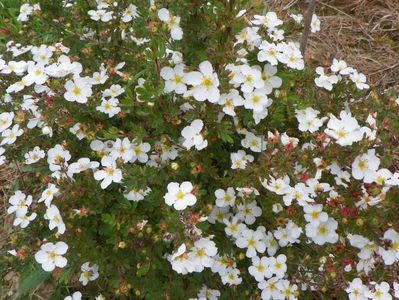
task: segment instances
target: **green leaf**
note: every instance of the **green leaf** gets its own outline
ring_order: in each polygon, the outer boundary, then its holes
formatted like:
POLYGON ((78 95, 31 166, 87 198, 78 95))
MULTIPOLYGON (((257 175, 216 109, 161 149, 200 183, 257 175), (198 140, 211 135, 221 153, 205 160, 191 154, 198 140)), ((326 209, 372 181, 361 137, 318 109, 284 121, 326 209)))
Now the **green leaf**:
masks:
POLYGON ((147 274, 149 270, 151 265, 150 262, 148 262, 146 263, 139 268, 136 273, 138 277, 141 277, 147 274))
POLYGON ((31 267, 21 274, 20 282, 19 287, 16 294, 16 298, 25 299, 27 298, 22 298, 22 296, 24 296, 28 294, 35 289, 41 285, 45 280, 49 278, 51 273, 49 272, 45 272, 42 268, 37 265, 35 265, 33 269, 31 267))

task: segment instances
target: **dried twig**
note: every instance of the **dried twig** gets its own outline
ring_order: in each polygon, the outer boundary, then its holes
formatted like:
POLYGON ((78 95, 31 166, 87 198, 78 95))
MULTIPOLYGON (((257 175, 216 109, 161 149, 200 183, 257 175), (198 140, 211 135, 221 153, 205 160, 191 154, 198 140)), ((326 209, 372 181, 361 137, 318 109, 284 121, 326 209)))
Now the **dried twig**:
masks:
POLYGON ((302 34, 300 45, 300 49, 303 56, 304 56, 306 50, 307 42, 310 32, 311 28, 311 24, 313 15, 315 10, 315 4, 316 0, 310 0, 307 12, 305 19, 305 25, 304 30, 302 34))

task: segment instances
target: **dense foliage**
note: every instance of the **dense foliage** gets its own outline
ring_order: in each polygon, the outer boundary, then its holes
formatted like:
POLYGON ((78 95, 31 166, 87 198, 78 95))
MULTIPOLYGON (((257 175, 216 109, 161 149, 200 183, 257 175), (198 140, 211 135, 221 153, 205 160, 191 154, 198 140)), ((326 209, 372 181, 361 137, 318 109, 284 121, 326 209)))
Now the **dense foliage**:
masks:
MULTIPOLYGON (((365 76, 338 58, 317 67, 304 60, 295 38, 303 29, 303 17, 295 11, 285 16, 269 11, 262 1, 234 0, 117 1, 95 0, 58 1, 48 0, 29 3, 7 0, 2 2, 0 40, 4 42, 0 59, 0 164, 18 165, 21 173, 8 204, 8 213, 14 215, 14 227, 9 236, 9 247, 0 260, 2 266, 12 267, 20 273, 21 281, 16 297, 23 298, 45 282, 54 282, 53 299, 190 299, 371 299, 390 299, 398 294, 399 233, 398 212, 398 104, 392 91, 382 92, 368 86, 365 76)), ((315 35, 322 25, 314 14, 310 30, 315 35)))

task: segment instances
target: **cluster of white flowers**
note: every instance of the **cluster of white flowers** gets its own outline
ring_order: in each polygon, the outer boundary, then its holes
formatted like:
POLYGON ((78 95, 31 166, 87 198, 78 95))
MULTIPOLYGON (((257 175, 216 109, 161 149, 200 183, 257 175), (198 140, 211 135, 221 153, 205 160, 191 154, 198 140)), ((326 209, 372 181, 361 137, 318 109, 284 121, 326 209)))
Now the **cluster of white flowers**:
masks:
POLYGON ((10 206, 8 207, 7 212, 9 214, 15 213, 15 217, 13 224, 15 226, 19 226, 22 228, 26 228, 32 220, 33 221, 36 217, 38 215, 34 212, 28 216, 28 210, 32 203, 32 195, 27 195, 22 192, 18 190, 14 194, 14 195, 9 198, 9 202, 10 206))
MULTIPOLYGON (((368 274, 379 264, 390 266, 399 262, 399 234, 390 223, 381 240, 371 240, 361 235, 345 232, 327 208, 339 199, 342 189, 348 188, 354 179, 359 185, 360 195, 353 208, 362 212, 373 206, 379 207, 392 187, 399 186, 399 173, 383 168, 376 142, 377 129, 375 116, 370 114, 362 127, 349 110, 349 103, 339 114, 339 118, 331 114, 320 116, 321 106, 317 109, 310 107, 295 110, 298 129, 308 141, 301 146, 302 139, 292 136, 292 131, 263 133, 255 126, 267 117, 283 83, 278 73, 281 69, 304 70, 304 59, 296 42, 285 40, 284 32, 280 27, 283 23, 273 11, 263 15, 256 15, 249 21, 249 25, 237 34, 234 48, 238 56, 234 63, 219 65, 204 59, 197 67, 186 65, 180 52, 167 49, 163 61, 170 64, 166 66, 157 66, 157 76, 164 81, 163 96, 171 96, 172 102, 183 100, 180 108, 184 121, 176 133, 181 135, 180 140, 165 135, 154 141, 145 136, 138 138, 120 130, 112 141, 105 137, 92 135, 83 121, 67 126, 67 132, 83 142, 90 142, 91 157, 75 157, 80 153, 58 139, 56 144, 45 143, 24 153, 25 165, 36 164, 46 157, 51 177, 37 201, 45 205, 44 218, 57 238, 66 232, 67 227, 55 202, 63 192, 60 181, 74 181, 84 174, 92 174, 103 190, 115 183, 124 185, 121 189, 126 200, 137 202, 144 200, 152 191, 152 186, 128 186, 126 164, 141 164, 159 170, 165 165, 172 167, 180 154, 194 148, 198 151, 211 148, 213 140, 211 123, 204 124, 205 116, 191 116, 190 111, 200 106, 211 105, 218 114, 217 123, 229 117, 241 137, 228 148, 232 172, 242 172, 266 152, 271 144, 276 147, 271 155, 275 155, 281 149, 287 152, 312 149, 317 147, 314 139, 319 139, 321 148, 351 146, 356 143, 368 142, 362 153, 345 161, 325 162, 323 157, 313 157, 314 166, 303 166, 298 161, 290 175, 274 174, 274 169, 269 169, 269 179, 261 179, 262 187, 282 198, 271 206, 275 215, 298 207, 303 222, 292 221, 285 213, 274 228, 263 227, 257 220, 262 214, 263 203, 256 200, 260 194, 252 182, 241 188, 231 186, 215 189, 215 204, 206 219, 210 224, 220 223, 229 241, 249 264, 248 271, 260 289, 262 299, 299 299, 298 282, 289 277, 285 249, 303 243, 320 246, 349 240, 349 245, 359 250, 356 271, 368 274), (242 128, 238 117, 245 110, 251 114, 254 121, 242 128), (379 187, 377 192, 369 189, 370 184, 379 187), (254 59, 246 59, 251 51, 254 59), (228 78, 219 77, 224 71, 228 78)), ((103 64, 92 74, 83 70, 83 66, 68 56, 69 49, 60 43, 52 45, 26 46, 10 41, 5 46, 13 58, 7 62, 0 56, 0 74, 10 77, 11 82, 2 98, 3 102, 12 104, 21 93, 21 104, 15 105, 15 111, 22 110, 27 116, 26 127, 14 111, 0 112, 0 166, 6 162, 6 156, 18 139, 24 139, 30 130, 38 128, 44 139, 53 137, 53 125, 46 123, 41 109, 43 102, 51 107, 53 101, 63 101, 68 105, 92 109, 92 113, 102 112, 110 118, 123 113, 118 97, 131 91, 118 78, 127 79, 122 71, 124 61, 113 66, 103 64), (59 90, 52 90, 49 83, 53 80, 60 82, 59 90), (16 60, 25 53, 24 60, 16 60), (54 100, 58 94, 64 97, 54 100)), ((181 244, 176 251, 165 256, 173 270, 182 275, 207 270, 219 275, 224 285, 233 286, 241 284, 243 278, 233 255, 220 253, 212 236, 202 237, 200 229, 195 228, 200 237, 181 244)), ((191 181, 182 181, 178 178, 164 184, 164 202, 182 215, 193 208, 202 195, 191 181)), ((369 88, 365 75, 348 66, 345 61, 334 59, 328 75, 322 67, 316 68, 315 85, 329 91, 346 76, 361 90, 369 88)), ((96 9, 87 12, 92 20, 106 23, 115 20, 128 23, 141 16, 136 6, 131 3, 117 15, 118 2, 96 0, 96 9)), ((66 253, 69 247, 63 242, 52 243, 45 240, 34 258, 48 272, 67 266, 66 253)), ((354 278, 345 290, 351 299, 391 299, 390 285, 386 282, 364 284, 360 278, 354 278)), ((33 201, 33 196, 17 191, 9 200, 8 214, 15 213, 14 225, 24 228, 38 215, 34 212, 28 213, 33 201)), ((170 45, 184 37, 179 17, 174 15, 166 8, 160 8, 156 14, 170 32, 170 45)), ((87 262, 82 265, 79 280, 84 286, 99 277, 99 265, 87 262)), ((39 5, 23 4, 18 19, 23 22, 32 14, 40 9, 39 5)), ((217 299, 221 293, 203 286, 196 299, 217 299)), ((312 33, 320 31, 320 19, 313 14, 311 25, 312 33)), ((134 30, 128 28, 132 40, 138 45, 146 43, 149 39, 133 37, 134 30)), ((146 79, 138 78, 135 91, 144 86, 146 79)), ((77 292, 65 299, 81 300, 82 294, 77 292)), ((302 22, 302 15, 290 15, 296 23, 302 22)), ((399 297, 399 284, 393 282, 395 297, 399 297)), ((349 263, 344 270, 348 272, 352 269, 349 263)), ((137 103, 144 103, 137 94, 137 103)), ((122 39, 128 34, 122 29, 122 39)), ((65 1, 65 8, 73 5, 65 1)))
MULTIPOLYGON (((368 284, 364 284, 360 278, 354 278, 349 285, 345 290, 347 293, 350 300, 358 300, 356 299, 363 300, 372 299, 391 300, 392 296, 390 292, 391 288, 388 282, 383 281, 379 283, 373 281, 368 284)), ((399 285, 397 282, 393 282, 393 291, 395 299, 399 298, 399 285)))
POLYGON ((337 83, 343 79, 343 76, 348 76, 351 81, 355 84, 357 89, 361 90, 370 88, 366 81, 366 77, 364 74, 360 73, 355 69, 351 67, 348 67, 346 62, 342 60, 338 60, 334 58, 332 64, 330 68, 333 74, 329 75, 325 74, 325 71, 323 67, 316 67, 316 73, 320 76, 314 79, 316 85, 329 91, 333 90, 333 85, 337 83))

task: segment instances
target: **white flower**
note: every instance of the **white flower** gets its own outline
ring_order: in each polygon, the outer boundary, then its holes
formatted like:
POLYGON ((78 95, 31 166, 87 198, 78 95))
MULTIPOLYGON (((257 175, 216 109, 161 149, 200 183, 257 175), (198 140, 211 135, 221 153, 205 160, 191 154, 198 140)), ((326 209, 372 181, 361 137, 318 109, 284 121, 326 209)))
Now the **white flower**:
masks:
POLYGON ((165 84, 164 91, 166 93, 174 92, 177 94, 183 94, 187 91, 187 87, 184 82, 184 78, 185 74, 184 71, 185 65, 183 64, 179 64, 175 66, 173 67, 175 68, 168 67, 164 67, 161 69, 160 76, 165 80, 165 84))
POLYGON ((66 91, 64 95, 65 100, 72 102, 85 103, 87 103, 88 99, 92 94, 92 84, 90 78, 86 77, 82 78, 83 77, 76 77, 72 80, 68 80, 65 84, 64 88, 65 86, 66 91))
POLYGON ((66 228, 61 216, 59 210, 55 205, 52 205, 48 207, 44 216, 44 219, 49 220, 49 229, 52 230, 57 227, 58 231, 57 232, 58 234, 62 234, 65 232, 66 228))
POLYGON ((244 104, 244 100, 236 89, 231 89, 228 94, 223 94, 221 95, 219 100, 219 104, 223 106, 223 112, 231 116, 235 116, 236 114, 234 110, 234 108, 238 106, 242 106, 244 104))
POLYGON ((286 259, 287 260, 286 256, 283 254, 281 254, 276 257, 271 257, 269 263, 270 272, 276 275, 277 278, 282 278, 285 276, 285 272, 287 271, 286 259))
POLYGON ((254 92, 250 93, 245 93, 244 96, 245 100, 244 103, 244 107, 248 109, 252 109, 255 113, 261 113, 265 111, 267 112, 266 108, 270 106, 272 104, 272 100, 267 97, 261 90, 255 90, 254 92))
POLYGON ((365 75, 361 73, 359 73, 355 70, 353 70, 353 72, 349 75, 351 80, 356 84, 356 86, 359 90, 368 89, 369 87, 368 83, 367 85, 366 82, 367 80, 365 75))
POLYGON ((115 98, 119 96, 120 95, 125 92, 124 88, 118 84, 113 84, 110 88, 103 91, 102 94, 102 95, 104 98, 107 97, 115 98))
POLYGON ((258 288, 262 289, 261 298, 263 300, 265 300, 284 299, 284 296, 278 288, 278 284, 279 280, 277 277, 273 277, 265 281, 263 281, 258 284, 258 288))
POLYGON ((379 284, 377 282, 374 286, 374 292, 369 291, 365 293, 368 298, 375 300, 390 300, 393 298, 392 297, 389 293, 390 287, 388 283, 384 281, 379 284))
POLYGON ((315 226, 319 224, 328 220, 328 214, 322 211, 324 205, 320 204, 315 204, 313 205, 306 205, 303 207, 304 211, 304 216, 305 220, 315 226))
POLYGON ((46 189, 42 192, 41 196, 38 200, 39 203, 44 201, 46 206, 49 208, 54 197, 58 195, 59 190, 55 185, 50 183, 46 189))
POLYGON ((324 88, 329 91, 331 91, 333 87, 333 84, 336 84, 338 81, 338 77, 335 75, 325 75, 323 67, 317 67, 316 69, 316 73, 320 76, 316 78, 315 77, 314 83, 319 87, 324 88))
POLYGON ((0 133, 7 129, 12 125, 13 119, 15 115, 14 112, 4 112, 0 113, 0 133))
POLYGON ((282 195, 286 194, 289 187, 290 180, 288 176, 286 176, 283 178, 277 178, 277 179, 270 175, 269 178, 270 178, 269 182, 265 179, 261 181, 262 186, 268 190, 277 194, 278 195, 282 195))
MULTIPOLYGON (((296 243, 299 243, 299 239, 298 239, 302 233, 302 228, 298 226, 293 222, 289 220, 285 227, 279 227, 273 232, 274 236, 278 241, 278 245, 282 247, 296 243)), ((276 248, 277 251, 277 245, 272 245, 275 241, 271 240, 272 246, 272 248, 276 248)), ((274 249, 272 250, 275 251, 274 249)))
POLYGON ((180 26, 180 17, 176 16, 174 16, 165 8, 163 8, 158 11, 158 15, 159 19, 167 24, 171 34, 172 39, 175 40, 181 40, 183 36, 183 32, 180 26))
POLYGON ((121 21, 126 23, 131 21, 133 19, 138 17, 139 15, 137 11, 137 7, 133 4, 130 4, 123 12, 122 14, 121 21))
POLYGON ((186 181, 180 184, 176 182, 172 182, 168 184, 167 188, 168 192, 165 194, 164 198, 167 205, 172 206, 177 210, 183 210, 189 206, 193 206, 197 201, 196 197, 192 194, 193 186, 190 182, 186 181))
POLYGON ((7 129, 2 132, 3 141, 2 139, 1 144, 1 145, 8 144, 12 144, 16 141, 17 137, 21 136, 23 133, 24 132, 23 129, 20 129, 19 124, 15 124, 11 129, 7 129))
POLYGON ((246 41, 248 49, 253 49, 255 44, 259 43, 258 42, 261 38, 259 34, 258 33, 259 27, 247 27, 243 29, 234 37, 236 38, 236 42, 234 46, 238 44, 245 43, 246 41))
POLYGON ((232 236, 235 238, 239 237, 241 232, 242 231, 246 229, 247 229, 246 225, 242 223, 242 220, 236 216, 234 216, 229 220, 226 218, 223 219, 224 224, 226 225, 225 230, 226 235, 231 236, 232 236))
POLYGON ((240 273, 239 269, 228 267, 230 268, 227 268, 225 273, 221 276, 222 283, 225 285, 227 284, 231 286, 232 285, 238 285, 242 282, 242 278, 240 277, 240 273))
POLYGON ((25 156, 25 164, 31 164, 35 163, 41 159, 45 157, 45 152, 42 150, 37 146, 35 146, 33 150, 26 153, 25 152, 24 158, 25 156))
POLYGON ((362 179, 366 182, 370 183, 373 181, 374 177, 375 171, 377 171, 380 164, 380 160, 375 154, 375 149, 370 149, 364 154, 360 155, 356 157, 352 164, 352 175, 355 179, 359 180, 363 180, 362 179))
POLYGON ((55 244, 49 242, 42 245, 40 250, 35 254, 35 260, 42 265, 43 270, 49 272, 53 271, 57 267, 61 268, 65 267, 67 263, 67 259, 62 256, 67 252, 68 246, 65 242, 58 242, 55 244))
POLYGON ((148 143, 137 143, 133 141, 132 147, 133 153, 133 157, 128 161, 134 163, 136 160, 142 163, 146 163, 148 160, 148 156, 147 152, 149 152, 151 148, 150 144, 148 143))
POLYGON ((310 107, 307 108, 303 110, 297 110, 295 111, 296 117, 299 123, 299 125, 298 129, 303 132, 308 131, 312 133, 316 131, 323 125, 323 121, 322 119, 318 119, 317 117, 320 112, 310 107))
POLYGON ((297 183, 293 188, 291 187, 287 188, 286 194, 283 197, 284 204, 287 206, 290 206, 293 200, 297 201, 297 202, 300 206, 304 206, 308 204, 310 202, 314 202, 314 201, 310 196, 311 192, 309 188, 304 185, 306 184, 302 183, 297 183))
POLYGON ((114 98, 110 98, 109 100, 103 99, 102 100, 101 105, 96 107, 96 110, 104 113, 107 114, 109 118, 110 118, 116 115, 121 112, 121 108, 117 105, 119 105, 119 103, 118 99, 114 98))
POLYGON ((268 278, 272 277, 273 272, 271 271, 270 264, 271 259, 266 257, 259 258, 258 256, 254 256, 251 260, 252 260, 252 264, 248 269, 249 273, 254 277, 256 281, 260 282, 264 280, 265 277, 268 278))
POLYGON ((201 150, 205 148, 208 144, 207 140, 204 140, 203 135, 202 137, 201 130, 202 130, 204 125, 202 120, 198 119, 194 120, 192 123, 184 128, 181 133, 184 139, 184 141, 182 145, 188 150, 189 150, 194 146, 197 150, 201 150))
POLYGON ((241 236, 237 237, 236 241, 236 245, 240 248, 247 248, 246 253, 247 258, 251 258, 255 256, 257 252, 262 253, 266 252, 266 246, 264 242, 263 241, 263 233, 259 231, 254 231, 250 229, 246 229, 241 232, 241 236))
POLYGON ((192 85, 192 87, 187 93, 192 96, 198 101, 203 101, 207 100, 212 103, 217 103, 220 97, 220 93, 218 88, 219 84, 219 80, 217 74, 215 73, 211 64, 209 61, 205 61, 199 64, 199 71, 193 71, 185 74, 184 78, 184 82, 187 84, 192 85))
POLYGON ((358 257, 362 259, 370 259, 374 253, 376 253, 378 249, 377 248, 376 244, 368 239, 360 235, 356 235, 348 234, 347 237, 351 245, 361 250, 358 254, 358 257))
POLYGON ((213 289, 209 289, 206 285, 203 285, 201 289, 197 295, 198 298, 200 299, 213 300, 217 300, 220 295, 220 291, 218 290, 213 289))
MULTIPOLYGON (((280 51, 277 55, 278 60, 289 67, 295 69, 299 70, 303 70, 304 66, 304 62, 303 57, 300 50, 294 43, 290 42, 288 44, 284 43, 281 43, 277 46, 279 51, 280 51)), ((270 63, 273 65, 272 61, 270 63)))
POLYGON ((249 148, 251 151, 256 152, 261 152, 265 150, 266 148, 266 143, 265 139, 261 136, 256 136, 251 132, 247 132, 245 138, 241 141, 241 145, 246 148, 249 148))
POLYGON ((196 272, 200 272, 206 267, 210 268, 213 265, 214 261, 212 257, 217 254, 217 250, 216 246, 214 242, 207 238, 203 238, 196 241, 195 240, 194 245, 190 251, 189 255, 189 259, 196 267, 196 272))
POLYGON ((101 165, 104 167, 103 170, 99 170, 94 173, 94 177, 97 181, 102 180, 101 184, 101 188, 104 189, 108 187, 112 182, 119 183, 122 181, 122 172, 121 170, 117 168, 116 161, 112 158, 110 156, 106 156, 101 159, 101 165))
POLYGON ((298 24, 300 24, 301 23, 303 19, 303 15, 301 14, 294 14, 292 13, 288 15, 298 24))
POLYGON ((17 211, 16 214, 16 218, 13 223, 14 226, 19 226, 22 228, 26 228, 29 224, 30 222, 36 218, 37 214, 35 213, 33 213, 29 216, 28 216, 26 211, 17 211))
POLYGON ((332 72, 341 74, 342 75, 348 75, 352 73, 354 68, 348 67, 346 62, 342 60, 338 60, 334 58, 333 61, 333 63, 330 68, 332 72))
POLYGON ((223 223, 225 218, 226 219, 227 219, 231 217, 232 215, 230 212, 230 207, 228 206, 224 207, 220 207, 214 206, 209 216, 208 217, 207 221, 212 224, 215 224, 216 221, 223 223))
POLYGON ((107 22, 111 20, 112 20, 113 11, 111 11, 107 12, 107 11, 103 9, 99 9, 97 10, 89 10, 88 13, 89 14, 91 19, 95 21, 99 21, 100 20, 103 22, 107 22))
POLYGON ((369 289, 364 285, 363 284, 361 279, 359 278, 354 278, 350 283, 348 288, 345 289, 345 290, 348 294, 350 300, 367 300, 369 296, 365 296, 369 293, 369 289))
POLYGON ((265 16, 257 15, 254 16, 254 20, 252 20, 252 23, 259 26, 263 26, 269 29, 272 29, 278 26, 283 24, 283 21, 278 18, 275 12, 267 12, 265 16))
POLYGON ((337 144, 343 146, 347 146, 351 145, 355 142, 359 141, 363 138, 363 134, 359 125, 356 119, 352 117, 350 112, 348 113, 345 111, 340 111, 340 120, 333 115, 330 116, 330 119, 325 130, 325 133, 336 140, 337 144))
POLYGON ((69 165, 68 169, 68 173, 73 174, 81 173, 82 172, 90 169, 94 169, 98 168, 100 164, 96 161, 90 161, 90 159, 85 157, 83 158, 78 159, 78 161, 73 163, 69 165))
POLYGON ((256 200, 251 202, 246 202, 237 206, 237 212, 236 217, 243 221, 247 224, 250 225, 254 223, 256 219, 256 217, 259 217, 262 213, 261 207, 257 206, 256 200))
POLYGON ((82 296, 81 292, 77 291, 78 292, 75 292, 70 296, 65 297, 64 300, 81 300, 82 296))
POLYGON ((99 271, 98 273, 99 266, 96 264, 92 264, 94 265, 90 266, 90 262, 85 262, 87 263, 82 264, 81 269, 82 272, 79 278, 79 281, 85 286, 87 285, 89 281, 93 281, 97 279, 99 276, 99 271))
POLYGON ((235 153, 231 153, 230 158, 231 156, 232 167, 230 168, 235 169, 245 169, 248 162, 252 162, 254 161, 254 157, 252 155, 246 154, 244 150, 239 150, 239 151, 235 153))
POLYGON ((236 198, 234 188, 230 187, 229 186, 225 192, 223 189, 217 189, 215 192, 216 200, 216 204, 218 207, 233 206, 235 206, 234 205, 236 198))
POLYGON ((318 17, 316 17, 318 16, 314 14, 312 15, 311 26, 311 31, 312 33, 316 33, 316 32, 320 31, 320 21, 318 17))
POLYGON ((379 247, 378 251, 382 258, 383 258, 385 265, 391 265, 395 262, 399 260, 399 235, 394 229, 390 228, 384 234, 383 239, 385 240, 389 240, 391 244, 389 248, 387 250, 383 249, 385 248, 379 247))
POLYGON ((43 84, 47 81, 48 77, 46 73, 45 72, 45 66, 41 63, 34 64, 33 62, 28 64, 27 70, 28 74, 23 77, 22 80, 23 81, 25 86, 29 86, 33 84, 34 83, 38 85, 42 85, 43 84))
POLYGON ((260 89, 266 94, 268 94, 272 93, 273 89, 281 87, 282 83, 282 79, 279 77, 274 75, 277 73, 277 67, 270 65, 272 64, 266 63, 263 69, 262 75, 262 79, 264 82, 264 87, 260 89))
POLYGON ((128 193, 124 194, 124 196, 127 200, 137 202, 143 200, 151 191, 151 189, 149 187, 145 189, 139 189, 135 188, 131 189, 128 193))
POLYGON ((329 219, 325 222, 320 222, 316 225, 309 222, 306 226, 306 236, 312 239, 315 243, 319 245, 323 245, 326 243, 336 243, 338 240, 338 234, 334 231, 337 229, 338 225, 337 221, 332 218, 327 218, 329 219))
POLYGON ((7 208, 7 212, 8 214, 17 213, 21 213, 26 214, 28 207, 31 205, 32 201, 32 196, 29 195, 27 196, 19 190, 17 190, 9 199, 8 201, 11 206, 7 208))
POLYGON ((267 61, 268 62, 273 66, 277 65, 278 64, 278 60, 279 50, 276 44, 267 42, 268 41, 262 41, 262 42, 259 47, 260 51, 258 52, 257 57, 258 61, 261 62, 267 61))
POLYGON ((241 91, 244 93, 252 93, 254 89, 258 89, 263 88, 265 83, 264 82, 262 78, 262 74, 261 70, 259 66, 250 67, 249 65, 243 65, 241 66, 240 67, 240 71, 239 75, 236 79, 240 84, 241 82, 241 91))

